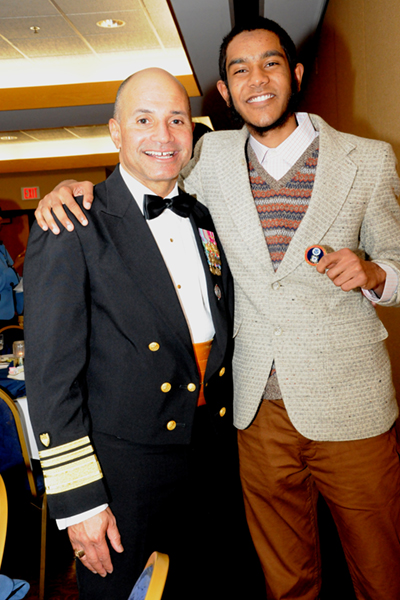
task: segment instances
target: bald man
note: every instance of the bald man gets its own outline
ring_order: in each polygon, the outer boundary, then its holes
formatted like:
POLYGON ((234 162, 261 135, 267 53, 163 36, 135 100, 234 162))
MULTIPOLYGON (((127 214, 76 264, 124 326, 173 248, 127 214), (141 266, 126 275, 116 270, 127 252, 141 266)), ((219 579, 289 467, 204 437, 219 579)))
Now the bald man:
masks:
POLYGON ((33 226, 26 257, 24 273, 25 295, 26 380, 29 408, 38 443, 51 514, 68 531, 76 559, 80 599, 126 600, 150 553, 155 550, 169 554, 170 568, 164 598, 221 598, 239 585, 240 562, 244 566, 248 548, 236 467, 235 437, 232 422, 232 278, 207 208, 177 189, 178 174, 191 158, 192 126, 187 93, 177 80, 161 69, 148 69, 131 76, 121 85, 109 126, 111 137, 120 154, 120 163, 108 179, 95 187, 95 202, 89 226, 55 236, 44 233, 38 226, 33 226))

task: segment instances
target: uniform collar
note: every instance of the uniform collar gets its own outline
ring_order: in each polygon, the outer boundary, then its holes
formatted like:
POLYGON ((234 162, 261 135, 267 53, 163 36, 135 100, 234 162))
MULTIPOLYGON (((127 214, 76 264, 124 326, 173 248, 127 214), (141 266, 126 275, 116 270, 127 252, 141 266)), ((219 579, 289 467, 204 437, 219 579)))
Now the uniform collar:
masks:
MULTIPOLYGON (((122 178, 136 202, 143 215, 143 198, 145 194, 156 195, 154 192, 145 186, 127 172, 120 163, 119 167, 120 173, 122 178)), ((178 195, 179 192, 177 182, 171 192, 165 197, 169 198, 178 195)))

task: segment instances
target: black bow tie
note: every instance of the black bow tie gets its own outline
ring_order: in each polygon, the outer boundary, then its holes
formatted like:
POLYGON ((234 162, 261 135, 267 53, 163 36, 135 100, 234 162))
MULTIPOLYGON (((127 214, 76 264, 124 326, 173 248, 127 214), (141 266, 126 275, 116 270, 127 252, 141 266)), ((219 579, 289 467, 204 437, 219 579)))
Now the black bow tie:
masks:
POLYGON ((150 220, 159 216, 164 210, 168 208, 181 217, 187 217, 189 216, 195 202, 195 199, 186 194, 181 194, 174 197, 164 199, 158 196, 145 194, 143 202, 143 210, 146 220, 150 220))

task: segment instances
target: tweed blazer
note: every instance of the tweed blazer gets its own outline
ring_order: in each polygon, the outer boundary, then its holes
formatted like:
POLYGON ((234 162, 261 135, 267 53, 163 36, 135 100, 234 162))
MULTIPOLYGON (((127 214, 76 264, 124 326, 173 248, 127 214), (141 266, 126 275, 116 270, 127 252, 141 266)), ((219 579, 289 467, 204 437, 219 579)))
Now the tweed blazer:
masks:
MULTIPOLYGON (((303 260, 306 247, 315 244, 324 244, 335 250, 349 248, 361 256, 388 264, 400 275, 400 211, 397 199, 400 189, 393 150, 388 144, 338 132, 329 126, 319 117, 310 115, 315 128, 319 131, 319 159, 310 205, 278 269, 274 272, 251 191, 246 157, 247 129, 208 134, 200 140, 193 160, 183 172, 185 189, 207 205, 211 212, 225 250, 235 283, 235 350, 234 354, 235 424, 240 429, 248 427, 256 413, 274 359, 282 394, 289 416, 297 430, 311 440, 342 440, 357 439, 378 435, 391 427, 398 413, 389 360, 384 341, 387 333, 372 304, 357 290, 344 292, 303 260)), ((400 304, 400 294, 398 289, 386 305, 400 304)))

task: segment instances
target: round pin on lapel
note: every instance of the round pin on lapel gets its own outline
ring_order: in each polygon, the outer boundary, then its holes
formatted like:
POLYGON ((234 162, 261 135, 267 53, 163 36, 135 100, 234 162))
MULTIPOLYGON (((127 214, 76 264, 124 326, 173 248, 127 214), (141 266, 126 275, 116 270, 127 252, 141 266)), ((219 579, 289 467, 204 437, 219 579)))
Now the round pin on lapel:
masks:
POLYGON ((320 245, 314 245, 307 248, 305 252, 305 259, 308 264, 315 266, 322 258, 324 256, 329 252, 328 248, 320 245))
POLYGON ((217 283, 214 288, 214 292, 218 300, 220 300, 222 296, 222 293, 220 288, 217 283))

